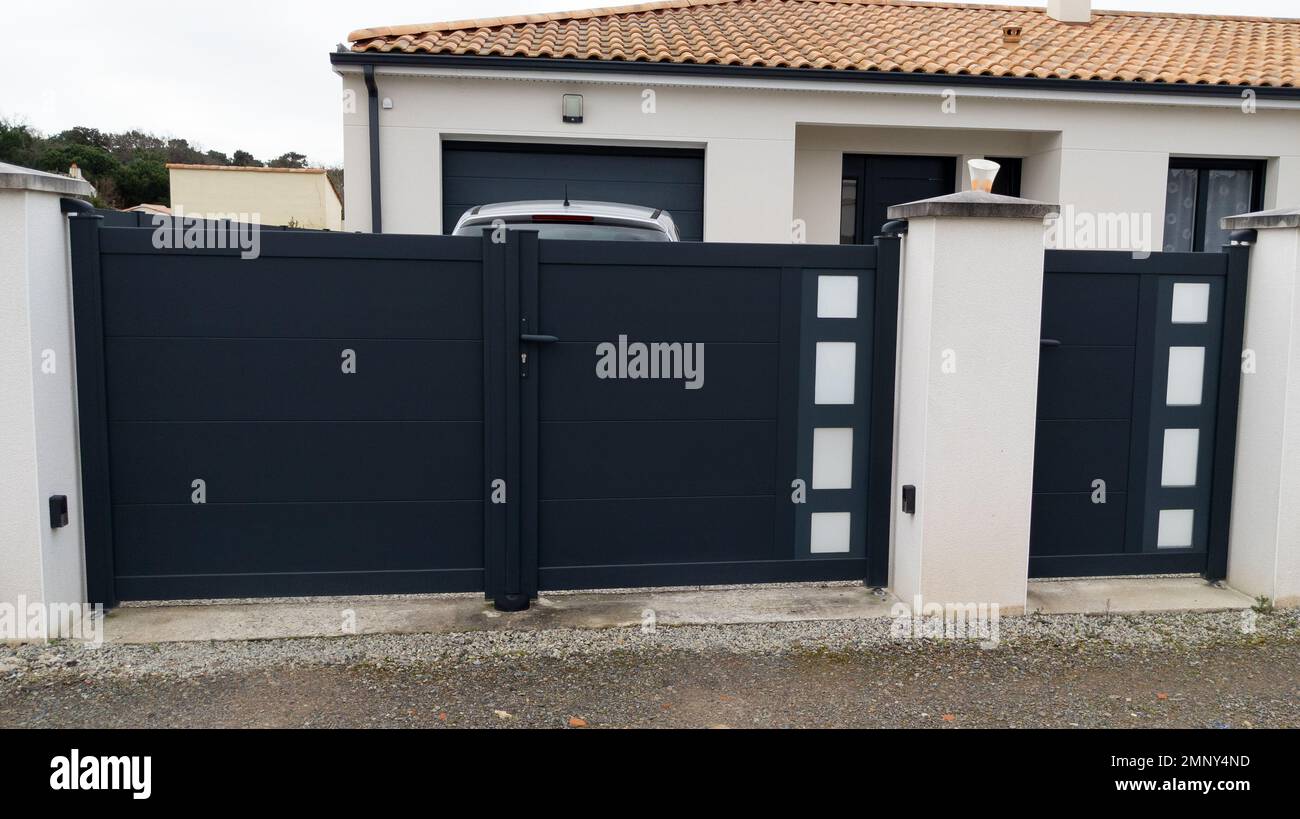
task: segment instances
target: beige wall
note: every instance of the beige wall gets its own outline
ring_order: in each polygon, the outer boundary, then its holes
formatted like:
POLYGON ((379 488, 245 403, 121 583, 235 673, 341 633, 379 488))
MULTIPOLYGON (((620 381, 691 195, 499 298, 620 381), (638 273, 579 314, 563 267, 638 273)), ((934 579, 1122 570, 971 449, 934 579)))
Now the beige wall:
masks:
POLYGON ((242 214, 238 220, 270 225, 295 225, 303 228, 342 230, 342 210, 340 201, 324 172, 314 170, 260 169, 214 167, 204 169, 170 168, 170 196, 173 209, 182 208, 187 215, 242 214))
MULTIPOLYGON (((1005 155, 1025 157, 1022 194, 1093 212, 1150 214, 1158 249, 1163 221, 1166 170, 1170 155, 1267 158, 1266 206, 1300 202, 1300 105, 1260 100, 1255 114, 1244 113, 1235 98, 1106 94, 1064 96, 1056 92, 963 88, 946 98, 941 87, 808 82, 754 83, 646 76, 591 79, 593 75, 548 73, 472 75, 416 68, 378 70, 379 93, 394 105, 380 112, 385 231, 435 234, 441 231, 439 143, 446 138, 705 147, 705 239, 717 241, 789 242, 791 219, 805 220, 808 242, 838 241, 839 163, 844 152, 949 153, 956 157, 1005 155), (566 93, 584 94, 585 122, 574 126, 560 122, 560 96, 566 93), (644 111, 645 91, 655 92, 654 112, 644 111), (948 100, 955 100, 956 112, 944 113, 948 100)), ((370 228, 366 91, 360 73, 346 69, 342 81, 359 101, 355 112, 343 114, 349 230, 370 228)))

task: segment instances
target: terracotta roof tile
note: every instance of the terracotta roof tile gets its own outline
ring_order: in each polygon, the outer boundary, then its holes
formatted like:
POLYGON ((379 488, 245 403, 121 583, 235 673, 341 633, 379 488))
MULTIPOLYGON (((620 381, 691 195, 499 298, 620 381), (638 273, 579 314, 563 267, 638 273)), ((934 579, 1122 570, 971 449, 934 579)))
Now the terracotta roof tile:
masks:
POLYGON ((1047 16, 1042 8, 883 0, 680 0, 612 8, 364 29, 349 34, 353 52, 367 52, 610 60, 1050 78, 1295 87, 1300 75, 1300 19, 1233 17, 1142 12, 1094 11, 1089 24, 1062 23, 1047 16), (1008 24, 1022 27, 1019 43, 1003 42, 1001 28, 1008 24))

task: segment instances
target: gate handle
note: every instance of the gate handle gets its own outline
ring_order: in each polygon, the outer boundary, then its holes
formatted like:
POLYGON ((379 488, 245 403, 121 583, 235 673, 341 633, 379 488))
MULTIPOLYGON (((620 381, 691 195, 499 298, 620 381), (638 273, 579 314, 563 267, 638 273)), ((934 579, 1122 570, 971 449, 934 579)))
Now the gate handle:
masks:
POLYGON ((523 342, 546 343, 554 343, 559 341, 557 336, 545 334, 538 334, 524 333, 519 336, 519 340, 523 342))
POLYGON ((1049 338, 1040 338, 1040 345, 1043 347, 1057 347, 1061 346, 1061 342, 1059 339, 1049 338))

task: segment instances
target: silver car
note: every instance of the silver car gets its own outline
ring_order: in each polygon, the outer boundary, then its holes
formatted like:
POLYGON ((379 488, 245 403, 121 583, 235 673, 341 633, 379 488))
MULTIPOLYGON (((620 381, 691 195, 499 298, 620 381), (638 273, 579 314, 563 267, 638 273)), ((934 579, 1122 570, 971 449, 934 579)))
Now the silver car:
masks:
POLYGON ((479 236, 500 226, 508 230, 536 230, 542 239, 672 242, 680 241, 679 234, 670 214, 665 210, 629 204, 578 200, 529 200, 480 205, 465 212, 456 223, 453 236, 479 236))

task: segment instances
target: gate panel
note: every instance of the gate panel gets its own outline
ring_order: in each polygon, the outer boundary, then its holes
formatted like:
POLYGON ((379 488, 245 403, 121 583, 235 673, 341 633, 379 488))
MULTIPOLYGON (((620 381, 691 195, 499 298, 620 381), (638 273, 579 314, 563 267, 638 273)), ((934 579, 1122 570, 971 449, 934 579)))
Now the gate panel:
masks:
POLYGON ((225 249, 160 249, 149 228, 103 228, 96 217, 74 216, 72 248, 88 579, 93 601, 484 590, 502 608, 522 608, 539 589, 864 578, 880 586, 887 572, 898 253, 894 238, 870 247, 542 242, 532 233, 481 239, 264 232, 256 259, 225 249), (666 343, 663 377, 630 379, 626 354, 638 342, 666 343), (596 367, 601 344, 616 352, 613 372, 596 367))
POLYGON ((1095 251, 1047 251, 1045 272, 1030 572, 1035 577, 1196 571, 1220 579, 1225 571, 1245 282, 1245 249, 1230 248, 1218 254, 1164 253, 1136 259, 1131 253, 1095 251))
POLYGON ((537 509, 537 562, 540 589, 859 578, 867 576, 867 490, 872 398, 875 249, 868 247, 630 245, 626 243, 541 242, 536 271, 524 268, 525 280, 536 277, 538 297, 531 326, 557 340, 535 346, 527 368, 538 396, 536 411, 524 417, 525 440, 535 436, 539 468, 531 492, 537 509), (817 405, 814 393, 818 341, 856 346, 849 370, 858 387, 842 406, 817 405), (813 487, 813 427, 855 430, 852 439, 837 439, 852 478, 813 487), (818 281, 822 274, 856 282, 850 318, 817 317, 818 281), (640 344, 676 345, 640 353, 663 356, 663 372, 639 373, 632 362, 640 344), (824 514, 844 530, 810 543, 813 513, 824 514), (808 485, 800 502, 792 502, 796 478, 808 485), (689 387, 700 354, 699 388, 689 387))
POLYGON ((479 240, 264 231, 258 258, 241 259, 238 250, 159 249, 151 229, 94 227, 97 220, 75 217, 74 264, 83 456, 89 455, 86 496, 92 597, 97 600, 477 590, 483 588, 483 423, 482 248, 479 240))

